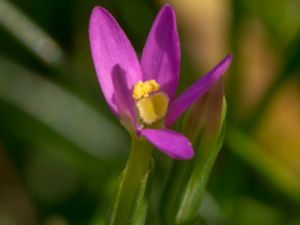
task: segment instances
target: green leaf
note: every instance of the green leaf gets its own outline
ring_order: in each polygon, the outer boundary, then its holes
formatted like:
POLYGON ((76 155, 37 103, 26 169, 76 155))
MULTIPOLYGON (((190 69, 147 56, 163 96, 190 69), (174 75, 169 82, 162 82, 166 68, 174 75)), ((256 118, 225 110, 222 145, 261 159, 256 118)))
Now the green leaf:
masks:
POLYGON ((185 118, 183 126, 183 133, 192 140, 196 151, 195 157, 190 161, 178 161, 174 162, 162 201, 162 217, 164 224, 193 224, 198 220, 199 210, 206 190, 206 186, 210 173, 223 142, 224 134, 224 120, 226 112, 226 103, 223 97, 223 80, 220 80, 218 84, 213 88, 192 107, 185 118))

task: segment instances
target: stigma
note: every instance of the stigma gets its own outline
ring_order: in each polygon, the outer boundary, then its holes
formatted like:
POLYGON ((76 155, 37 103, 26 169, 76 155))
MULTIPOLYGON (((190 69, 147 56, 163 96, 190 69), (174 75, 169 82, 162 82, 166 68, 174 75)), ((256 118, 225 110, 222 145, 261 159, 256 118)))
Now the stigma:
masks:
POLYGON ((155 80, 149 80, 144 82, 138 81, 135 85, 132 94, 133 99, 136 101, 136 108, 138 112, 140 118, 143 124, 150 125, 164 118, 167 112, 169 101, 168 96, 163 92, 159 92, 160 86, 155 80))

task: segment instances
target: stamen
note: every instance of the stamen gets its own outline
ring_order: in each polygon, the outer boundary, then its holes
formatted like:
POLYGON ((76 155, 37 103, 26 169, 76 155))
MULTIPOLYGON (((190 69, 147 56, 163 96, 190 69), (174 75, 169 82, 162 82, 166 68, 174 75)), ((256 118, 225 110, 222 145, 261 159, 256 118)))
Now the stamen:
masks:
POLYGON ((135 100, 139 100, 139 99, 147 97, 152 93, 159 90, 160 86, 155 80, 147 80, 149 81, 141 82, 143 81, 138 81, 135 85, 133 91, 132 96, 135 100))

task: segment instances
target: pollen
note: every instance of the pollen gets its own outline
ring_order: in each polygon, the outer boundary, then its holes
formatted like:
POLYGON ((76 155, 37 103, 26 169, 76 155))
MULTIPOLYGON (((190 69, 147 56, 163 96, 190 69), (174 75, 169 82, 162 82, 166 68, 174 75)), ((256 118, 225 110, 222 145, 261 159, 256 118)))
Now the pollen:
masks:
POLYGON ((135 85, 133 90, 132 97, 136 100, 137 100, 148 97, 149 95, 150 94, 159 90, 160 86, 155 80, 148 80, 144 82, 140 81, 138 81, 135 85))
POLYGON ((138 111, 139 115, 142 120, 142 122, 148 125, 150 125, 155 122, 160 120, 161 119, 166 115, 168 107, 169 100, 166 94, 162 93, 163 92, 159 92, 145 98, 143 98, 136 103, 136 107, 138 111))

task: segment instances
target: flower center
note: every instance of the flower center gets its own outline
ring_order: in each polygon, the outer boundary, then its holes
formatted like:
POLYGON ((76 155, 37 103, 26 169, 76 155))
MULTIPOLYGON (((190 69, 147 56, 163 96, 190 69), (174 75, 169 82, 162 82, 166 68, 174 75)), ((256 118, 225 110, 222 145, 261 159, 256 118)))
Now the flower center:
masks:
POLYGON ((157 121, 161 119, 166 115, 168 107, 169 100, 167 95, 166 94, 162 92, 158 92, 160 85, 154 80, 149 80, 144 82, 140 81, 137 82, 134 87, 132 95, 136 102, 136 107, 140 117, 143 123, 150 125, 157 121))

